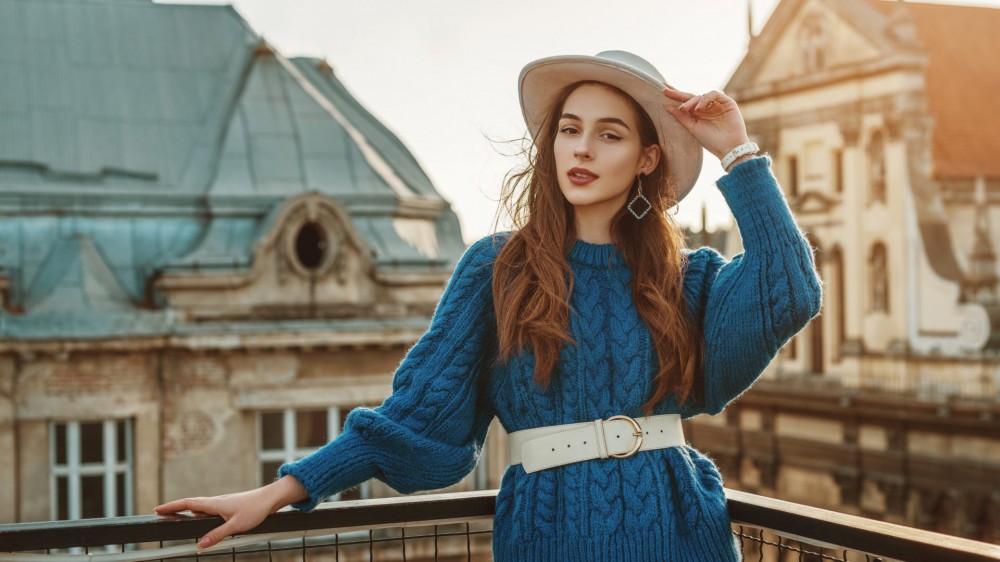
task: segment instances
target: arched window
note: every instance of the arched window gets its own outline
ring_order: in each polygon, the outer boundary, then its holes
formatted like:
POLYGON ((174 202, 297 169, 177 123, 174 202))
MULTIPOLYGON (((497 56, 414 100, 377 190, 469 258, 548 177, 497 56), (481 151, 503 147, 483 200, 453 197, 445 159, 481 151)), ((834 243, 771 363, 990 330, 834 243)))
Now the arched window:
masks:
POLYGON ((811 73, 823 70, 827 64, 826 53, 828 46, 828 27, 824 17, 819 13, 811 13, 804 19, 800 33, 803 73, 811 73))
POLYGON ((870 312, 876 312, 889 313, 889 287, 888 272, 887 253, 884 243, 878 242, 872 248, 869 259, 870 279, 870 312))
POLYGON ((838 244, 832 250, 828 259, 830 268, 833 269, 832 275, 828 275, 833 285, 832 297, 834 329, 835 339, 833 349, 833 361, 838 363, 841 359, 842 348, 846 338, 846 309, 844 279, 845 279, 843 253, 838 244))
POLYGON ((883 136, 880 131, 876 131, 872 136, 867 149, 868 159, 869 203, 878 202, 886 204, 885 152, 883 136))

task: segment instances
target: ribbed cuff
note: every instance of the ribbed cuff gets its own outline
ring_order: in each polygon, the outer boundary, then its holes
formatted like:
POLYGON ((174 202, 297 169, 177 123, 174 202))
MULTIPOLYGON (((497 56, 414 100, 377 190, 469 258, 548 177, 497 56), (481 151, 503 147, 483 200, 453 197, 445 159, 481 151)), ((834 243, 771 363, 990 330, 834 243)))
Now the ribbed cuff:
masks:
POLYGON ((294 476, 309 494, 309 499, 292 504, 293 508, 308 512, 315 508, 318 503, 338 492, 351 488, 373 478, 375 471, 375 448, 364 442, 360 435, 352 431, 348 431, 312 454, 296 462, 282 465, 278 471, 279 478, 287 474, 294 476))

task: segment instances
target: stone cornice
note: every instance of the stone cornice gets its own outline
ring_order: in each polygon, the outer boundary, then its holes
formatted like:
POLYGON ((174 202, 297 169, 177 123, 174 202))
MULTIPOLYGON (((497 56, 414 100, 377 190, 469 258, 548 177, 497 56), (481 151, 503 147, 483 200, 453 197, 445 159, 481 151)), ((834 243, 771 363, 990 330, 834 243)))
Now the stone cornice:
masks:
POLYGON ((909 70, 922 73, 926 69, 927 61, 925 56, 913 53, 901 53, 882 59, 867 61, 853 65, 847 65, 804 76, 785 78, 781 80, 737 88, 727 86, 726 93, 740 103, 746 103, 771 97, 821 88, 850 80, 854 80, 901 70, 909 70))
MULTIPOLYGON (((271 323, 269 328, 244 327, 238 331, 231 328, 239 323, 213 323, 199 327, 196 332, 144 337, 85 340, 0 340, 0 354, 13 354, 29 361, 42 354, 65 359, 78 352, 145 353, 167 350, 179 350, 229 353, 240 350, 262 350, 346 349, 410 347, 425 333, 429 318, 416 317, 404 319, 372 319, 370 328, 333 329, 315 322, 311 328, 301 321, 291 321, 282 330, 279 323, 271 323)), ((185 326, 178 326, 178 332, 184 330, 185 326)))
MULTIPOLYGON (((861 116, 868 114, 879 114, 887 116, 895 116, 902 129, 911 124, 912 117, 902 118, 905 111, 908 115, 914 107, 921 107, 926 103, 922 92, 911 92, 905 95, 888 95, 863 99, 848 103, 819 107, 796 113, 784 113, 778 116, 754 119, 748 119, 746 123, 750 136, 767 142, 768 136, 778 136, 782 129, 793 128, 824 123, 835 123, 839 126, 847 144, 858 143, 861 130, 861 116)), ((922 126, 924 123, 915 123, 922 126)))
MULTIPOLYGON (((0 216, 25 216, 54 214, 82 216, 161 217, 177 217, 202 216, 209 211, 214 216, 256 216, 265 213, 288 197, 264 196, 214 196, 207 198, 203 194, 181 193, 150 193, 130 191, 114 191, 88 192, 31 187, 23 190, 4 189, 0 194, 0 216)), ((388 215, 418 218, 437 218, 451 206, 443 199, 433 198, 400 200, 391 194, 345 194, 334 197, 352 216, 375 216, 388 215)))

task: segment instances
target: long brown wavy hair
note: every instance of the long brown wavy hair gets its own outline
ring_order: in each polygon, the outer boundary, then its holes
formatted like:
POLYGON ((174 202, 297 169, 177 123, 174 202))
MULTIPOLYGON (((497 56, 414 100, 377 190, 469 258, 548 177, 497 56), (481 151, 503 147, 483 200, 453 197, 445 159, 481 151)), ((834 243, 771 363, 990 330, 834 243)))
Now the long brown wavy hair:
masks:
MULTIPOLYGON (((658 144, 657 132, 647 113, 632 98, 620 90, 604 83, 587 81, 575 83, 558 92, 539 131, 533 131, 534 143, 526 149, 527 165, 508 174, 502 187, 500 212, 508 214, 514 231, 494 263, 493 289, 499 345, 499 360, 505 361, 529 347, 535 358, 534 381, 546 389, 563 345, 576 345, 568 333, 573 274, 566 258, 576 238, 573 207, 564 198, 558 184, 553 145, 562 108, 570 94, 581 85, 595 83, 616 92, 628 101, 637 122, 643 148, 658 144)), ((662 151, 658 166, 642 180, 645 193, 653 208, 639 221, 624 207, 612 219, 611 238, 632 275, 632 296, 638 312, 650 331, 658 357, 659 371, 652 375, 655 390, 642 409, 650 416, 655 405, 672 391, 681 405, 688 400, 703 359, 703 336, 688 311, 683 298, 684 240, 682 231, 666 211, 677 203, 674 189, 668 178, 666 153, 662 151)), ((634 182, 628 198, 633 198, 636 187, 634 182)))

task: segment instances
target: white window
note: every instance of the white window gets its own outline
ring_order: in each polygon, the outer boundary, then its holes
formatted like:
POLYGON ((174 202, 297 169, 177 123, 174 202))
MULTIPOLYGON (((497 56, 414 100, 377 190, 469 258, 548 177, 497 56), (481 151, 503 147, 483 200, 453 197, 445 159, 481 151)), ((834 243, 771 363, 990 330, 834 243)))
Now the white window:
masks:
POLYGON ((133 515, 134 498, 133 451, 133 433, 131 420, 54 422, 50 424, 50 454, 51 518, 59 520, 133 515))
MULTIPOLYGON (((303 458, 337 437, 340 433, 342 421, 353 408, 349 407, 332 407, 327 409, 311 410, 302 410, 288 409, 273 411, 263 411, 258 414, 258 446, 261 484, 266 484, 275 480, 279 466, 303 458)), ((332 496, 330 500, 368 499, 371 495, 371 482, 366 482, 357 487, 332 496)))

